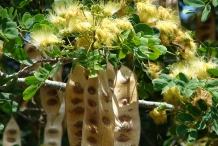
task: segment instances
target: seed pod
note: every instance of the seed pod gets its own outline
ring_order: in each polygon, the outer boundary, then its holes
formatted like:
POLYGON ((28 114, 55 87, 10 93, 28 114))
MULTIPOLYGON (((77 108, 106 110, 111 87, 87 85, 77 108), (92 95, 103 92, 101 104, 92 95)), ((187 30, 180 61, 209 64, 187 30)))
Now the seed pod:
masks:
POLYGON ((114 141, 114 145, 119 146, 138 146, 139 144, 140 132, 140 120, 138 108, 138 101, 136 85, 137 84, 136 77, 133 71, 132 71, 128 68, 122 65, 120 69, 117 73, 116 79, 115 80, 115 84, 114 91, 115 97, 113 103, 113 107, 115 116, 116 116, 115 120, 114 141))
POLYGON ((100 146, 102 145, 101 141, 102 135, 101 130, 101 126, 100 113, 101 115, 99 108, 98 90, 99 84, 98 77, 94 77, 96 78, 89 78, 87 82, 87 84, 84 91, 84 97, 85 109, 84 118, 83 122, 84 122, 82 133, 82 146, 100 146))
POLYGON ((115 118, 113 110, 112 101, 112 96, 113 94, 110 89, 108 82, 107 72, 103 70, 99 70, 101 71, 98 71, 99 83, 99 94, 101 117, 101 123, 102 121, 101 128, 102 132, 101 139, 102 142, 101 143, 105 145, 103 146, 113 146, 114 144, 114 132, 115 118))
POLYGON ((19 144, 17 145, 21 146, 21 140, 20 129, 18 125, 13 116, 11 116, 11 118, 8 123, 6 127, 5 128, 3 135, 3 146, 12 146, 16 144, 19 144))
MULTIPOLYGON (((25 45, 24 49, 25 49, 28 55, 28 56, 33 62, 43 59, 39 52, 37 51, 36 50, 35 46, 31 45, 32 44, 29 44, 25 45)), ((28 100, 23 100, 22 98, 22 103, 20 109, 20 111, 24 111, 25 110, 28 103, 28 100)), ((40 63, 36 63, 36 64, 29 68, 28 69, 27 71, 37 71, 39 66, 42 64, 40 63)), ((27 66, 23 64, 20 65, 20 70, 21 70, 25 67, 27 66)), ((23 86, 23 88, 26 88, 26 86, 23 86)))
MULTIPOLYGON (((45 111, 47 115, 48 119, 52 124, 55 119, 57 115, 61 105, 62 95, 63 94, 62 91, 60 91, 50 88, 45 87, 41 87, 40 90, 40 97, 42 106, 45 111)), ((53 81, 55 78, 55 81, 61 81, 62 71, 62 66, 55 74, 53 78, 53 81)))
MULTIPOLYGON (((47 146, 61 146, 63 132, 63 128, 62 125, 65 115, 65 100, 63 99, 57 116, 53 122, 52 124, 51 122, 47 117, 47 121, 44 132, 44 145, 47 146)), ((62 94, 62 99, 63 97, 63 92, 62 94)))
POLYGON ((84 69, 80 66, 77 65, 75 68, 73 73, 71 72, 67 83, 65 92, 66 102, 66 113, 67 125, 68 135, 70 146, 80 146, 81 144, 82 135, 83 119, 85 110, 84 105, 84 89, 87 81, 84 75, 84 69))

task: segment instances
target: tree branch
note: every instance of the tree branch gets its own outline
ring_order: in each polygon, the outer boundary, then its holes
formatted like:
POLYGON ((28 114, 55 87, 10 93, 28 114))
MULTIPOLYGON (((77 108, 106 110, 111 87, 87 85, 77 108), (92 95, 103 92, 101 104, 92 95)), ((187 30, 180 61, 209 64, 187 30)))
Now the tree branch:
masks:
MULTIPOLYGON (((149 101, 139 100, 139 107, 146 108, 153 108, 157 107, 162 104, 165 104, 167 109, 174 109, 174 106, 170 104, 163 102, 157 102, 149 101)), ((44 84, 41 86, 48 87, 59 90, 64 91, 65 91, 66 85, 66 83, 58 82, 56 81, 46 80, 44 84)), ((18 78, 17 82, 21 84, 24 84, 25 80, 25 78, 18 78)))

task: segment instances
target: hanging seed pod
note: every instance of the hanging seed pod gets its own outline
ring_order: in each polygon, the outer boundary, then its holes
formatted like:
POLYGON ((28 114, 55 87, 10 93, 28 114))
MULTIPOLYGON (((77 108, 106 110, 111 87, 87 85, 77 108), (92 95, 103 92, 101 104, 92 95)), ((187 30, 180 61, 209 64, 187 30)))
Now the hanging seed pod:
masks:
MULTIPOLYGON (((24 49, 25 49, 28 55, 28 56, 33 62, 43 59, 39 52, 37 51, 36 50, 35 46, 31 45, 32 44, 29 44, 25 45, 24 49)), ((37 71, 39 66, 42 64, 40 63, 36 63, 35 65, 27 69, 26 71, 37 71)), ((22 100, 22 105, 21 103, 20 111, 24 111, 25 110, 28 103, 28 100, 22 100)), ((25 67, 27 66, 23 64, 20 65, 20 70, 21 70, 25 67)), ((25 89, 27 87, 25 86, 21 86, 25 89)))
POLYGON ((113 106, 115 117, 116 115, 115 121, 114 140, 115 146, 138 146, 139 144, 140 132, 140 120, 138 108, 138 101, 136 85, 137 84, 136 77, 133 71, 132 71, 128 68, 122 65, 120 69, 117 73, 114 90, 115 98, 113 102, 113 106))
POLYGON ((13 116, 11 116, 11 118, 8 123, 6 127, 5 128, 3 135, 3 146, 12 146, 16 144, 19 144, 17 145, 21 146, 21 140, 20 129, 18 125, 13 116))
POLYGON ((102 139, 101 126, 100 114, 101 114, 99 109, 98 90, 99 84, 98 77, 94 77, 96 78, 89 78, 87 82, 87 84, 84 91, 85 91, 84 94, 85 99, 84 100, 85 106, 84 121, 83 119, 84 125, 83 123, 82 138, 82 146, 100 146, 102 145, 101 140, 102 139))
MULTIPOLYGON (((45 111, 47 115, 48 119, 52 124, 55 119, 57 115, 61 105, 62 95, 62 91, 59 91, 55 89, 45 87, 41 87, 40 90, 40 97, 42 106, 45 111)), ((55 74, 53 78, 53 80, 56 79, 55 81, 61 81, 62 71, 62 66, 55 74)))
MULTIPOLYGON (((63 99, 61 104, 61 107, 60 108, 57 116, 53 122, 52 124, 51 122, 47 117, 47 121, 44 132, 44 145, 47 146, 61 146, 63 132, 63 128, 62 125, 65 115, 65 100, 63 99)), ((62 91, 62 96, 61 97, 63 98, 63 92, 62 91)))
POLYGON ((108 61, 107 62, 107 67, 106 71, 107 69, 107 74, 108 84, 110 88, 112 93, 114 92, 114 81, 116 77, 116 73, 112 64, 108 61))
POLYGON ((68 135, 70 146, 81 146, 82 133, 83 121, 84 114, 85 110, 84 105, 84 89, 87 81, 84 75, 84 69, 80 66, 77 65, 75 68, 73 73, 71 72, 67 83, 65 92, 66 102, 66 113, 67 125, 68 135))
POLYGON ((99 70, 101 71, 98 71, 99 83, 99 102, 101 105, 100 104, 101 118, 101 123, 102 121, 101 128, 102 132, 101 139, 102 142, 101 143, 105 145, 103 146, 113 146, 114 144, 114 130, 115 118, 113 110, 112 101, 112 93, 108 84, 108 81, 107 72, 103 70, 99 70))

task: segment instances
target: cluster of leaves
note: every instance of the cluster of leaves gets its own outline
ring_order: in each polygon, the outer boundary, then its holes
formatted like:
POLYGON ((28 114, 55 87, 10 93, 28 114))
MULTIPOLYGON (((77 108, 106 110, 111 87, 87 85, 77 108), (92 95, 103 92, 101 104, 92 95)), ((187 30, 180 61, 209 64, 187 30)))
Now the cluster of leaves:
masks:
MULTIPOLYGON (((207 20, 211 11, 212 7, 214 7, 218 6, 218 0, 183 0, 184 4, 191 6, 198 7, 204 7, 204 9, 202 13, 201 21, 204 22, 207 20)), ((188 11, 189 13, 193 13, 193 11, 188 11)))
MULTIPOLYGON (((170 127, 169 131, 172 135, 180 137, 186 137, 188 142, 192 142, 204 136, 206 136, 210 138, 211 139, 217 138, 217 134, 218 134, 217 128, 218 124, 216 120, 218 118, 217 114, 218 110, 217 111, 218 95, 218 91, 217 87, 218 85, 218 81, 216 80, 209 80, 211 81, 203 80, 199 80, 195 78, 191 79, 188 79, 186 75, 182 73, 179 73, 176 78, 172 78, 165 74, 161 74, 159 78, 158 79, 154 79, 152 82, 154 86, 154 90, 158 91, 162 91, 161 94, 165 93, 168 89, 176 86, 180 89, 180 94, 183 95, 190 101, 197 92, 199 87, 207 91, 211 94, 213 101, 213 105, 209 107, 206 102, 202 99, 197 100, 198 106, 198 107, 194 106, 189 102, 182 103, 184 104, 179 107, 179 112, 176 112, 175 115, 174 122, 175 124, 170 127), (209 132, 208 129, 212 129, 209 132)), ((210 140, 207 142, 209 143, 212 141, 210 140)))

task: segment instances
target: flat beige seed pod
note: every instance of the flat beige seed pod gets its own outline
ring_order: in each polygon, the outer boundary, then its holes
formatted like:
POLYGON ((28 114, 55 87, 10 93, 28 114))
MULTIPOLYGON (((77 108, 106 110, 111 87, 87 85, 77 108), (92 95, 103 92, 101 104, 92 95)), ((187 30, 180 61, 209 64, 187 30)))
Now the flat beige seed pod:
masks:
MULTIPOLYGON (((63 99, 57 116, 53 122, 52 124, 51 122, 47 117, 47 121, 44 132, 44 145, 47 146, 61 146, 63 132, 63 128, 62 125, 65 115, 65 100, 63 99)), ((63 97, 63 92, 62 94, 62 99, 63 97)))
POLYGON ((16 144, 19 144, 17 145, 21 146, 21 140, 20 129, 18 125, 13 116, 11 116, 11 118, 8 123, 4 130, 3 137, 3 146, 12 146, 16 144))
POLYGON ((98 70, 99 86, 99 99, 101 114, 101 123, 102 121, 101 127, 102 133, 101 137, 101 141, 102 145, 107 146, 113 146, 114 144, 114 132, 115 118, 113 110, 112 99, 112 95, 113 95, 110 89, 108 82, 107 72, 104 70, 100 70, 99 72, 98 70))
MULTIPOLYGON (((61 104, 62 97, 63 95, 62 91, 50 88, 42 87, 40 89, 40 97, 42 106, 45 111, 47 115, 48 119, 52 124, 55 119, 59 111, 61 104)), ((62 81, 62 67, 60 67, 58 71, 55 74, 53 78, 54 81, 62 81)))
POLYGON ((115 121, 114 140, 115 146, 138 146, 139 144, 140 132, 140 120, 138 108, 138 99, 136 86, 137 82, 136 77, 133 71, 132 71, 128 68, 122 65, 120 69, 119 71, 118 69, 117 75, 115 81, 114 93, 116 98, 114 98, 113 105, 114 113, 116 117, 115 121))
POLYGON ((101 130, 101 123, 100 116, 101 114, 99 108, 99 101, 98 97, 99 93, 98 92, 99 82, 98 77, 94 77, 96 78, 89 78, 86 85, 84 94, 85 100, 84 98, 85 106, 85 111, 83 123, 82 140, 82 146, 102 146, 101 139, 102 135, 101 130))
MULTIPOLYGON (((36 49, 33 45, 29 44, 27 44, 27 46, 26 44, 24 48, 27 52, 28 56, 33 62, 43 59, 39 52, 37 51, 36 50, 36 49)), ((20 111, 24 111, 26 109, 28 102, 28 100, 22 100, 22 105, 21 103, 20 111)), ((28 71, 37 71, 39 66, 42 64, 40 63, 38 63, 36 64, 30 68, 28 68, 28 71)), ((23 64, 20 65, 20 70, 21 70, 25 67, 27 66, 23 64)), ((27 87, 23 85, 22 87, 25 89, 27 87)))
POLYGON ((82 133, 83 121, 84 114, 85 110, 84 105, 84 90, 87 81, 84 75, 84 69, 80 66, 77 65, 73 73, 71 72, 67 83, 65 92, 66 106, 66 115, 67 125, 68 137, 70 145, 71 146, 81 146, 82 133))

